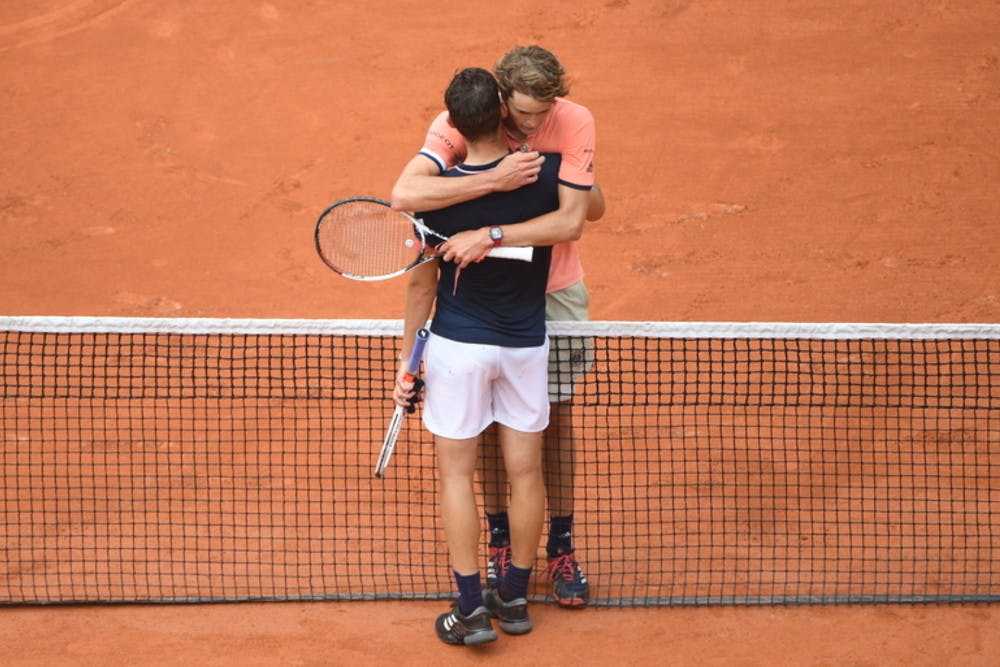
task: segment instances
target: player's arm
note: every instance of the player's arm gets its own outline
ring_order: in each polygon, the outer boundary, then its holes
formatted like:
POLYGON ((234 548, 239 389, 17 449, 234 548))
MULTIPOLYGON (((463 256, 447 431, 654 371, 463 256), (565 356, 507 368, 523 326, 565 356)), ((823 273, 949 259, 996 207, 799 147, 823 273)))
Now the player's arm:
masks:
POLYGON ((603 193, 596 181, 590 190, 586 218, 587 221, 595 221, 600 219, 605 214, 605 203, 603 193))
POLYGON ((416 337, 416 332, 425 325, 430 316, 435 301, 438 277, 438 262, 432 261, 421 265, 409 272, 405 298, 403 339, 399 357, 399 364, 393 389, 393 400, 398 405, 406 405, 414 395, 414 383, 405 379, 409 357, 416 337))
MULTIPOLYGON (((590 206, 589 190, 574 188, 560 184, 558 192, 560 205, 557 210, 520 223, 501 226, 504 234, 503 245, 512 246, 548 246, 580 239, 590 206)), ((462 267, 482 259, 493 245, 487 226, 455 234, 438 249, 444 252, 442 261, 454 261, 462 267)))
POLYGON ((559 185, 560 208, 555 212, 538 217, 523 223, 512 225, 509 231, 505 228, 504 245, 515 246, 537 246, 554 245, 561 242, 578 240, 582 234, 585 221, 597 221, 604 215, 605 207, 603 193, 595 181, 590 191, 559 185), (581 219, 581 206, 585 212, 581 219))
MULTIPOLYGON (((556 211, 519 223, 503 227, 504 236, 503 245, 516 246, 548 246, 564 242, 578 240, 582 235, 590 203, 589 191, 560 185, 559 190, 559 207, 556 211)), ((490 230, 486 229, 487 240, 490 230)))
POLYGON ((409 211, 426 211, 435 210, 480 197, 492 192, 512 190, 536 181, 544 158, 537 152, 515 152, 503 159, 495 169, 458 178, 440 178, 440 167, 426 155, 418 154, 406 164, 392 189, 390 198, 394 209, 409 211))
MULTIPOLYGON (((560 207, 557 212, 539 217, 526 222, 504 227, 504 244, 510 246, 544 246, 579 239, 585 221, 598 221, 605 214, 605 203, 602 191, 596 181, 589 192, 561 185, 559 191, 560 207), (583 204, 581 193, 586 193, 585 220, 580 220, 579 207, 583 204)), ((450 257, 446 253, 445 260, 452 259, 464 266, 463 260, 473 257, 480 258, 492 245, 488 227, 455 235, 441 249, 447 251, 451 250, 454 254, 450 257)))

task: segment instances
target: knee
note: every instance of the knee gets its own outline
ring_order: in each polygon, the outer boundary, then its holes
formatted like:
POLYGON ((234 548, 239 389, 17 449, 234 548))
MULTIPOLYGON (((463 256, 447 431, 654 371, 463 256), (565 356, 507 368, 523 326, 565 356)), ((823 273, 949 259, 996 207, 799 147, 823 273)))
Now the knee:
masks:
POLYGON ((542 477, 542 464, 541 457, 532 457, 507 462, 505 467, 508 479, 511 483, 521 480, 530 480, 542 477))

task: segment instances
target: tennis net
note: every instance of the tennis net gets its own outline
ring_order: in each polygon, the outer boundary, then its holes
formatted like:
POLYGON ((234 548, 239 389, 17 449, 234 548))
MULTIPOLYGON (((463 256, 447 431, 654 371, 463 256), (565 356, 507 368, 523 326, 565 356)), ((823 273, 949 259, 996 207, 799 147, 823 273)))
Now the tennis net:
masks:
MULTIPOLYGON (((575 374, 558 383, 572 397, 576 547, 596 606, 1000 601, 1000 325, 787 324, 592 322, 552 324, 549 332, 575 374)), ((409 417, 384 480, 373 478, 373 466, 391 410, 388 394, 396 367, 400 321, 269 320, 0 317, 0 475, 0 604, 286 600, 433 599, 451 597, 453 585, 438 517, 434 448, 417 416, 409 417)), ((532 597, 550 600, 541 548, 532 597)), ((484 455, 481 466, 499 465, 484 455)))

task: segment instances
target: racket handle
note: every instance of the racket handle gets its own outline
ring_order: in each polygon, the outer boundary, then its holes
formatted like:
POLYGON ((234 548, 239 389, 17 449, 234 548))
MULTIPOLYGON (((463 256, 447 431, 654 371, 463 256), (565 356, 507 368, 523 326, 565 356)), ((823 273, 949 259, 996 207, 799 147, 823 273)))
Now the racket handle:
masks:
POLYGON ((509 246, 500 246, 492 249, 487 253, 489 257, 517 260, 529 262, 533 259, 533 247, 509 246))
POLYGON ((412 376, 416 375, 419 371, 420 364, 423 354, 424 349, 429 337, 429 333, 426 328, 422 328, 417 331, 409 360, 407 369, 409 374, 408 380, 413 380, 412 376))

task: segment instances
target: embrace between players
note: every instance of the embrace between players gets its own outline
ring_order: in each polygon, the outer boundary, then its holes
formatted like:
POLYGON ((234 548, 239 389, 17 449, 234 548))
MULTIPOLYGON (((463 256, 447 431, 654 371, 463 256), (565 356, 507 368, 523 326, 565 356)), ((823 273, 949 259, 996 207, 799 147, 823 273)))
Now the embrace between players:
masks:
MULTIPOLYGON (((533 628, 527 610, 528 586, 545 522, 547 494, 549 507, 548 572, 556 601, 566 607, 584 606, 590 591, 573 549, 573 429, 571 405, 574 379, 586 369, 586 340, 559 337, 549 342, 545 320, 586 320, 589 300, 576 243, 586 221, 603 216, 604 201, 593 175, 595 127, 589 110, 569 101, 564 69, 555 55, 538 46, 516 47, 498 60, 493 73, 477 67, 458 71, 445 92, 446 110, 433 121, 420 152, 405 166, 392 191, 393 207, 417 212, 428 226, 451 238, 440 247, 444 257, 411 270, 406 295, 401 359, 408 359, 416 333, 433 313, 425 356, 424 424, 434 436, 441 484, 441 514, 458 593, 454 607, 436 619, 436 634, 448 644, 479 644, 495 640, 493 617, 507 634, 524 634, 533 628), (490 538, 485 588, 479 563, 480 521, 473 488, 480 438, 485 446, 500 447, 505 466, 485 466, 483 485, 490 538), (485 257, 489 249, 499 244, 536 247, 531 263, 485 257)), ((401 406, 416 398, 402 362, 393 389, 393 400, 401 406)))

